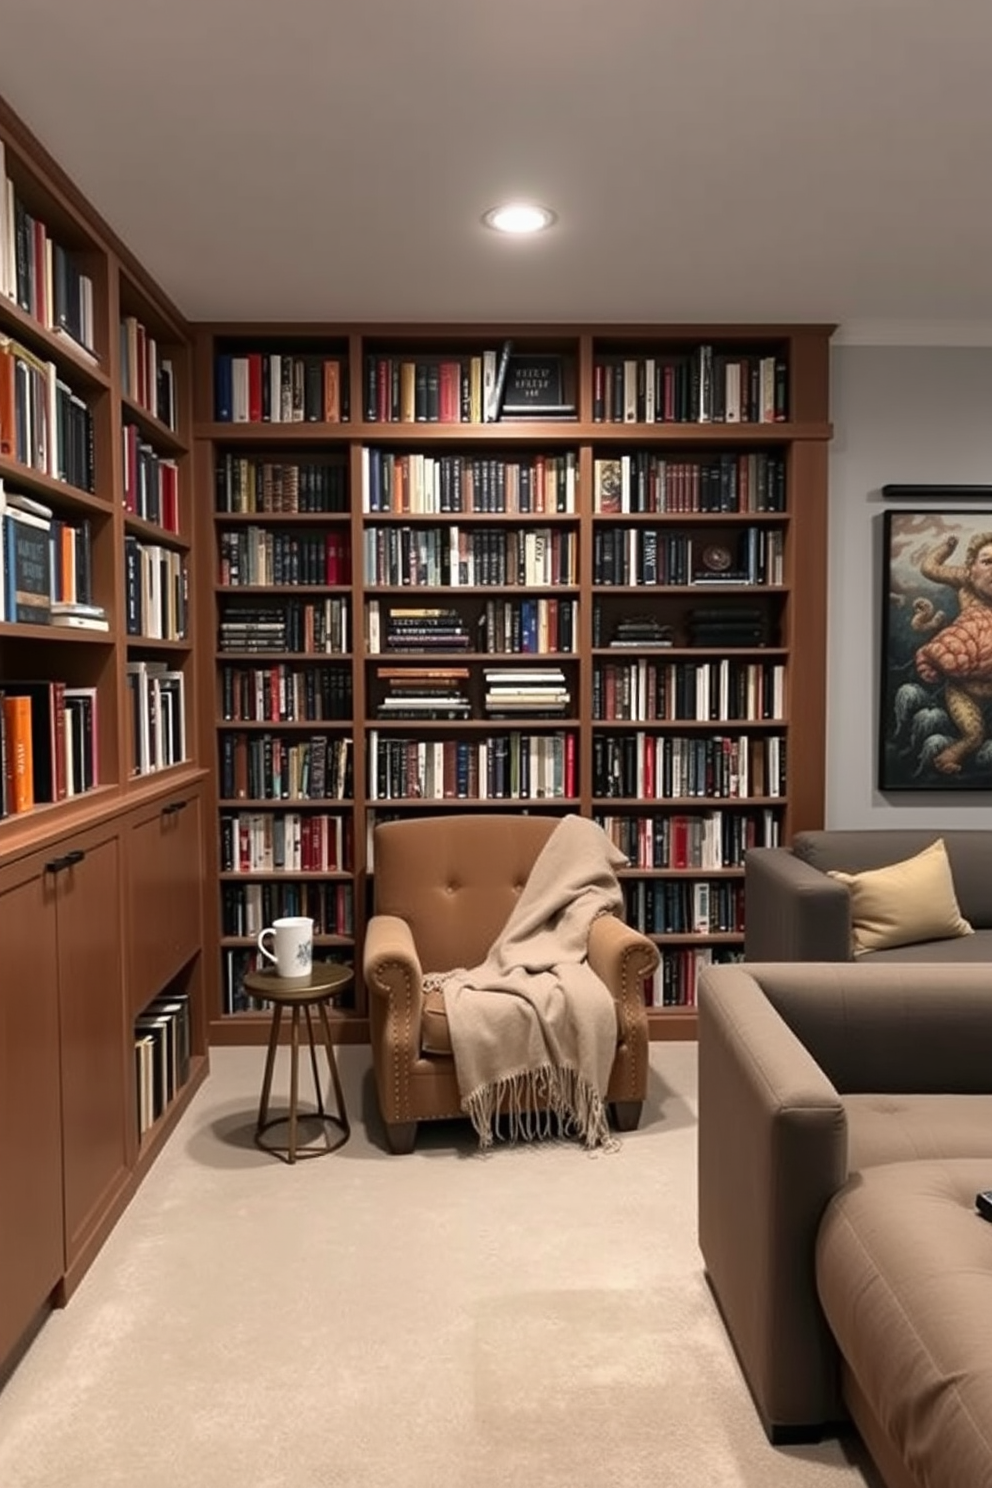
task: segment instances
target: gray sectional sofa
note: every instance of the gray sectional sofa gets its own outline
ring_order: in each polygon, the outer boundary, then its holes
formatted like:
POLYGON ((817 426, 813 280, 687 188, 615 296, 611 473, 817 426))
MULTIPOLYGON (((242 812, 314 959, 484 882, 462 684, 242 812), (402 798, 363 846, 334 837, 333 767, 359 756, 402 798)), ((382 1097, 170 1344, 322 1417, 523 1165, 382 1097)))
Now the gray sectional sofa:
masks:
POLYGON ((833 964, 751 964, 704 969, 699 986, 699 1240, 707 1275, 765 1427, 773 1441, 814 1437, 852 1416, 890 1488, 992 1488, 992 1227, 975 1212, 975 1192, 992 1186, 992 970, 981 965, 833 964))

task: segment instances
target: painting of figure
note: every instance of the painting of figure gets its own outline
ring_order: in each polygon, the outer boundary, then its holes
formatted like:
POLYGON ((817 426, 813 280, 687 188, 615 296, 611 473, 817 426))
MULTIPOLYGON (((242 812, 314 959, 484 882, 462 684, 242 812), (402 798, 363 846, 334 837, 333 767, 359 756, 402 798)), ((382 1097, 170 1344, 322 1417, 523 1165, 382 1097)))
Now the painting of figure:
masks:
POLYGON ((987 789, 992 786, 992 511, 888 511, 885 515, 885 571, 879 785, 882 790, 987 789))

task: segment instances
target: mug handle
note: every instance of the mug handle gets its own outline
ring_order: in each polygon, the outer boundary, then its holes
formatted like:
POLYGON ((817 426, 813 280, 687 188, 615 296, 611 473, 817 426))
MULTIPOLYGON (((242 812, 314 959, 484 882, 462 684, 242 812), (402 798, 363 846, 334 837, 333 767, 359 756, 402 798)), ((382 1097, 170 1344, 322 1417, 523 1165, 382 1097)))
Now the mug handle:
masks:
POLYGON ((265 937, 269 935, 275 936, 275 929, 272 927, 267 927, 258 934, 257 941, 258 948, 264 956, 268 958, 273 964, 277 964, 277 959, 273 952, 269 950, 263 942, 265 937))

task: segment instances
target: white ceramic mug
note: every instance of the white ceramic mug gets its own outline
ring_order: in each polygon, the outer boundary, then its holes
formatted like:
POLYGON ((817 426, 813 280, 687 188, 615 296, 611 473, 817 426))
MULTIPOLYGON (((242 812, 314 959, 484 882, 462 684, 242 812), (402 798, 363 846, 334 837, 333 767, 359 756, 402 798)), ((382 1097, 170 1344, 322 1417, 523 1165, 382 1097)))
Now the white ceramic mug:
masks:
POLYGON ((313 919, 308 917, 283 917, 274 920, 273 925, 262 930, 257 937, 258 949, 274 964, 278 977, 289 979, 310 976, 312 969, 313 919), (273 950, 269 949, 265 943, 266 937, 273 937, 273 950))

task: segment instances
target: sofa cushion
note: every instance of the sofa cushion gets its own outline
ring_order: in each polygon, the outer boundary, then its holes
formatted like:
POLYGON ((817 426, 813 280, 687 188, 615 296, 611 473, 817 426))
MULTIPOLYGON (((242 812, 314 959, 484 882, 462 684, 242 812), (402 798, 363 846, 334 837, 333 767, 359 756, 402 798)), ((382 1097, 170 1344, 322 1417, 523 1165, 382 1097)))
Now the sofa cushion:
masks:
POLYGON ((850 893, 853 938, 852 950, 855 955, 909 944, 973 934, 972 927, 960 914, 943 839, 938 839, 913 857, 887 866, 856 873, 828 869, 829 876, 845 885, 850 893))
MULTIPOLYGON (((916 942, 894 948, 866 953, 857 959, 864 963, 928 963, 947 966, 977 964, 992 965, 992 929, 976 929, 973 934, 952 938, 923 942, 916 942)), ((990 974, 990 997, 992 997, 992 974, 990 974)))
POLYGON ((976 928, 992 928, 992 831, 985 829, 966 829, 880 828, 873 827, 860 829, 818 829, 795 833, 791 846, 794 856, 825 873, 832 868, 854 873, 877 868, 903 860, 919 852, 939 838, 943 839, 950 864, 956 895, 962 915, 976 928))
POLYGON ((988 1321, 992 1313, 992 1226, 978 1217, 973 1206, 976 1190, 992 1186, 992 1139, 987 1158, 892 1164, 856 1174, 830 1201, 820 1225, 816 1248, 816 1284, 826 1318, 863 1398, 916 1482, 923 1484, 975 1485, 992 1483, 992 1358, 988 1321))
POLYGON ((848 1171, 853 1173, 869 1167, 917 1159, 938 1159, 989 1155, 989 1186, 992 1186, 992 1094, 847 1094, 842 1098, 848 1126, 848 1171))

